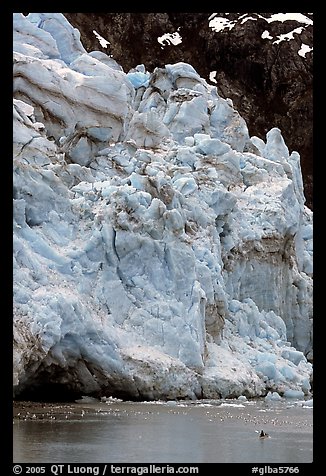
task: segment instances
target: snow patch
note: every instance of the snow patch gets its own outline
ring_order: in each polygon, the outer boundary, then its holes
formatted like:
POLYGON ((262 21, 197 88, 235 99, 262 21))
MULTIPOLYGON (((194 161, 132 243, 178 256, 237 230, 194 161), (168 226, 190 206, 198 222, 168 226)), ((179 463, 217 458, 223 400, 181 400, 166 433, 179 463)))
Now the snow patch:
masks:
POLYGON ((294 39, 294 34, 301 34, 304 29, 303 27, 299 27, 285 34, 278 35, 277 37, 278 39, 272 42, 275 44, 278 44, 283 41, 289 41, 293 39, 294 39))
POLYGON ((277 14, 272 14, 270 18, 265 18, 265 20, 269 23, 276 21, 278 21, 283 22, 292 20, 297 22, 306 24, 307 25, 311 25, 314 23, 311 19, 304 15, 300 13, 275 13, 277 14))
POLYGON ((96 30, 93 30, 93 34, 95 35, 98 40, 100 44, 103 48, 107 48, 107 47, 110 43, 109 41, 104 38, 99 34, 98 34, 96 30))
POLYGON ((268 30, 266 30, 262 33, 261 38, 266 39, 273 39, 273 36, 271 36, 268 30))
POLYGON ((237 22, 229 20, 223 17, 213 17, 209 22, 209 26, 213 31, 218 32, 225 30, 223 29, 228 29, 230 30, 235 26, 237 22))
POLYGON ((163 35, 157 38, 157 41, 163 46, 169 45, 173 45, 175 46, 182 43, 182 38, 178 31, 177 32, 171 33, 166 33, 163 35))
POLYGON ((209 76, 209 80, 214 83, 217 84, 217 82, 215 78, 216 78, 217 71, 214 71, 210 72, 209 76))
POLYGON ((302 43, 300 48, 298 52, 298 55, 304 58, 305 58, 306 54, 313 50, 313 48, 308 45, 304 43, 302 43))

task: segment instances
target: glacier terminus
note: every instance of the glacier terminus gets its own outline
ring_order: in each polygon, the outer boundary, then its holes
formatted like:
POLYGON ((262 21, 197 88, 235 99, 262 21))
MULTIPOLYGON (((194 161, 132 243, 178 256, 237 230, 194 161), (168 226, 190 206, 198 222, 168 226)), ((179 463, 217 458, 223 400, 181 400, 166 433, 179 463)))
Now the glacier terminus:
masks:
POLYGON ((229 99, 220 98, 217 85, 209 85, 189 63, 168 64, 149 73, 142 64, 126 73, 113 58, 100 51, 86 52, 78 32, 61 13, 14 13, 13 121, 14 230, 14 396, 28 395, 107 396, 139 400, 250 397, 272 395, 310 397, 312 389, 312 263, 313 213, 305 205, 299 153, 288 149, 278 128, 272 126, 265 139, 250 135, 245 121, 229 99))

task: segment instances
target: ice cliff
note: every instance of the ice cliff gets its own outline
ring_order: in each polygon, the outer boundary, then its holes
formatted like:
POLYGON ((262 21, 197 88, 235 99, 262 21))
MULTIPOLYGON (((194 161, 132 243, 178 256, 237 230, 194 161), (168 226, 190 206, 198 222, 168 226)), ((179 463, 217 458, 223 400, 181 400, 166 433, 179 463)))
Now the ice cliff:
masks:
POLYGON ((309 394, 312 372, 312 298, 312 212, 305 207, 299 153, 289 151, 278 128, 271 128, 264 140, 250 136, 245 121, 234 108, 231 101, 220 98, 217 88, 206 83, 188 63, 168 64, 149 73, 140 65, 127 73, 107 54, 97 51, 87 53, 81 43, 79 34, 60 13, 33 14, 14 14, 14 131, 14 395, 56 393, 76 395, 111 395, 138 399, 261 396, 269 392, 309 394))

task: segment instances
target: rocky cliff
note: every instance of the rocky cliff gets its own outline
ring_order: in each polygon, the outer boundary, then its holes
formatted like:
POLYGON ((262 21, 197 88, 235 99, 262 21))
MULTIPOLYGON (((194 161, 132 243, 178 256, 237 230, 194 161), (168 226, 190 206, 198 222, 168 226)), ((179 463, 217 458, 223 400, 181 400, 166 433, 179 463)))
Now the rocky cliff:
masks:
POLYGON ((154 69, 150 74, 142 64, 126 74, 115 60, 98 50, 87 53, 77 32, 62 14, 28 14, 14 14, 14 395, 37 398, 85 395, 110 395, 136 399, 260 396, 274 390, 286 396, 290 391, 302 396, 310 392, 312 345, 312 213, 305 205, 299 153, 289 150, 278 128, 272 127, 263 139, 249 134, 247 124, 229 99, 225 99, 190 64, 179 62, 154 69))

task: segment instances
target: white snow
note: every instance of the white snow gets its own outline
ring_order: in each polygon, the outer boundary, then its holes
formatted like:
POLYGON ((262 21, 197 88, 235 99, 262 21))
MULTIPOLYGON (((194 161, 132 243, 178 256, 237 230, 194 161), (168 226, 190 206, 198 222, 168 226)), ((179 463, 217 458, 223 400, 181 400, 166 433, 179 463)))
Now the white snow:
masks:
POLYGON ((232 21, 227 19, 223 17, 216 17, 216 16, 209 21, 209 26, 213 31, 218 32, 223 30, 227 28, 227 29, 231 30, 236 24, 236 21, 232 21))
POLYGON ((208 17, 209 23, 209 27, 216 31, 216 32, 221 31, 227 28, 230 30, 236 25, 238 21, 242 24, 250 20, 256 22, 258 17, 264 20, 268 23, 278 22, 295 21, 299 23, 302 23, 307 26, 309 25, 313 25, 313 20, 306 16, 300 13, 277 13, 271 14, 271 16, 267 18, 260 14, 255 14, 256 16, 251 15, 246 13, 239 15, 238 20, 229 20, 224 17, 216 17, 217 13, 213 13, 208 17))
POLYGON ((311 25, 314 23, 311 19, 304 15, 300 13, 276 13, 271 15, 271 17, 265 19, 269 23, 276 21, 284 22, 287 21, 291 20, 306 24, 307 25, 311 25))
POLYGON ((271 36, 268 30, 264 30, 264 31, 261 36, 261 38, 266 39, 273 39, 273 36, 271 36))
POLYGON ((177 30, 176 32, 172 33, 166 33, 163 35, 157 38, 157 40, 162 46, 169 45, 173 45, 175 46, 182 43, 182 38, 177 30))
POLYGON ((292 39, 294 39, 294 34, 301 34, 304 28, 303 27, 299 27, 285 34, 277 35, 278 40, 273 41, 274 44, 278 44, 283 41, 288 41, 292 39))
POLYGON ((107 47, 110 43, 109 41, 104 38, 95 30, 93 30, 93 34, 95 35, 98 40, 100 44, 103 48, 107 48, 107 47))
POLYGON ((257 21, 257 18, 250 16, 244 16, 246 17, 242 18, 240 24, 243 24, 249 20, 256 21, 257 21))
POLYGON ((298 52, 298 55, 304 58, 308 52, 312 51, 314 49, 308 45, 304 43, 302 43, 300 48, 298 52))
POLYGON ((142 64, 125 74, 105 53, 87 54, 78 35, 61 14, 14 15, 14 130, 14 393, 37 383, 42 374, 87 396, 94 393, 152 399, 255 397, 272 394, 309 396, 312 366, 305 357, 312 349, 312 212, 305 207, 299 153, 288 150, 280 130, 272 127, 265 140, 249 136, 247 124, 229 100, 219 97, 216 87, 207 83, 191 65, 180 62, 147 72, 142 64), (259 155, 244 151, 255 145, 259 155))
POLYGON ((217 82, 215 78, 216 78, 217 71, 211 71, 209 75, 209 80, 214 83, 216 84, 217 82))
MULTIPOLYGON (((313 21, 306 16, 300 13, 281 13, 271 14, 271 17, 266 17, 260 14, 254 14, 255 16, 245 13, 238 16, 237 19, 231 20, 224 17, 218 17, 216 12, 209 16, 209 26, 213 31, 218 32, 222 31, 226 29, 232 30, 238 22, 241 25, 250 20, 255 21, 259 18, 264 20, 268 23, 278 22, 295 21, 305 25, 297 28, 296 28, 291 31, 277 35, 277 39, 272 42, 278 44, 284 41, 289 41, 294 39, 294 34, 301 34, 308 25, 313 25, 313 21)), ((303 44, 298 53, 300 56, 305 57, 306 53, 313 49, 307 45, 303 44)), ((264 39, 273 40, 274 38, 268 30, 264 30, 260 38, 264 39)), ((215 82, 211 77, 210 76, 210 81, 215 82)))

